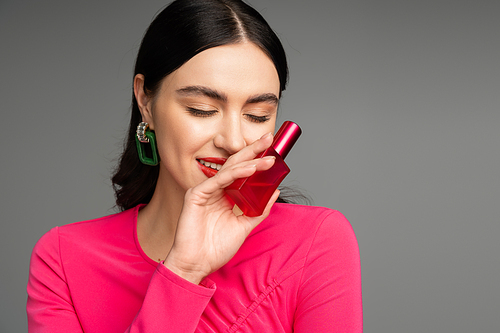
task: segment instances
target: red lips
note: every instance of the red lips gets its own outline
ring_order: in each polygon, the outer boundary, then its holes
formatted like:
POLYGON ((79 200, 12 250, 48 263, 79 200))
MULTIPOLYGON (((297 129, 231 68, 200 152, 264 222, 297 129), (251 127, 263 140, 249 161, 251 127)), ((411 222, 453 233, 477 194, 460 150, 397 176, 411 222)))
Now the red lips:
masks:
POLYGON ((218 170, 208 167, 200 163, 200 159, 201 160, 212 163, 223 165, 226 161, 228 159, 223 158, 213 157, 205 157, 203 158, 197 159, 198 165, 203 173, 209 178, 215 176, 215 175, 218 171, 218 170))

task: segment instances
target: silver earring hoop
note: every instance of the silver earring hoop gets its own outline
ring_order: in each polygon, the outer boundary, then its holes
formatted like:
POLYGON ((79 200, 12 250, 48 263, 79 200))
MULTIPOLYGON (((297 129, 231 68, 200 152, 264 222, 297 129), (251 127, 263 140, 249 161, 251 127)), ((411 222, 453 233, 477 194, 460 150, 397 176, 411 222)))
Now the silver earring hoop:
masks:
POLYGON ((149 124, 145 122, 140 122, 137 128, 136 132, 138 140, 142 143, 149 143, 149 139, 146 135, 146 131, 149 127, 149 124))

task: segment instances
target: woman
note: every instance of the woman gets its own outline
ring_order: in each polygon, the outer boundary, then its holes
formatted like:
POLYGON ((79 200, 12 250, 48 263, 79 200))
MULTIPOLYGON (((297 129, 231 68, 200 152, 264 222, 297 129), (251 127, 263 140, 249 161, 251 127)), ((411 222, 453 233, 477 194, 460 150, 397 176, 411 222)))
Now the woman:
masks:
POLYGON ((261 216, 249 217, 241 214, 224 195, 224 188, 236 180, 273 166, 274 158, 254 158, 271 145, 279 99, 286 84, 288 72, 283 48, 273 31, 256 11, 239 0, 179 0, 173 2, 156 17, 146 32, 136 60, 131 124, 125 149, 113 180, 121 213, 97 219, 54 228, 41 238, 33 252, 30 270, 27 311, 30 332, 358 332, 362 330, 361 285, 358 248, 355 237, 347 220, 338 212, 323 208, 276 203, 280 191, 275 192, 261 216))

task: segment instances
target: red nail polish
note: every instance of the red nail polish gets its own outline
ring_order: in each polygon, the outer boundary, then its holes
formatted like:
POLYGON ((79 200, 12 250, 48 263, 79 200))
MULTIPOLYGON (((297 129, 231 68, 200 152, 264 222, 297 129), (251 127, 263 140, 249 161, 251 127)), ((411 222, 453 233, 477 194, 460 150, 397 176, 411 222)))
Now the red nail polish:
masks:
POLYGON ((274 164, 270 169, 263 171, 259 171, 249 177, 238 179, 225 188, 227 196, 243 211, 244 215, 252 217, 262 215, 263 212, 272 195, 278 186, 290 171, 284 160, 302 132, 298 125, 290 121, 285 121, 274 137, 272 145, 266 150, 257 156, 258 159, 267 156, 275 156, 276 160, 274 164))

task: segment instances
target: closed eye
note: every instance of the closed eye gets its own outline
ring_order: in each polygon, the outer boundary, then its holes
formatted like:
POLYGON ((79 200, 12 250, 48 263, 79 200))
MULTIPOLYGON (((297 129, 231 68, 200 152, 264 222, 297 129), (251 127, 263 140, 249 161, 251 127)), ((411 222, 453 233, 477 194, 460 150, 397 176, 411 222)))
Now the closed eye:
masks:
POLYGON ((268 116, 259 116, 248 114, 246 116, 250 121, 258 123, 262 123, 267 121, 271 118, 268 116))
POLYGON ((187 107, 187 111, 193 115, 199 117, 209 117, 217 113, 219 111, 215 110, 202 110, 189 107, 187 107))

